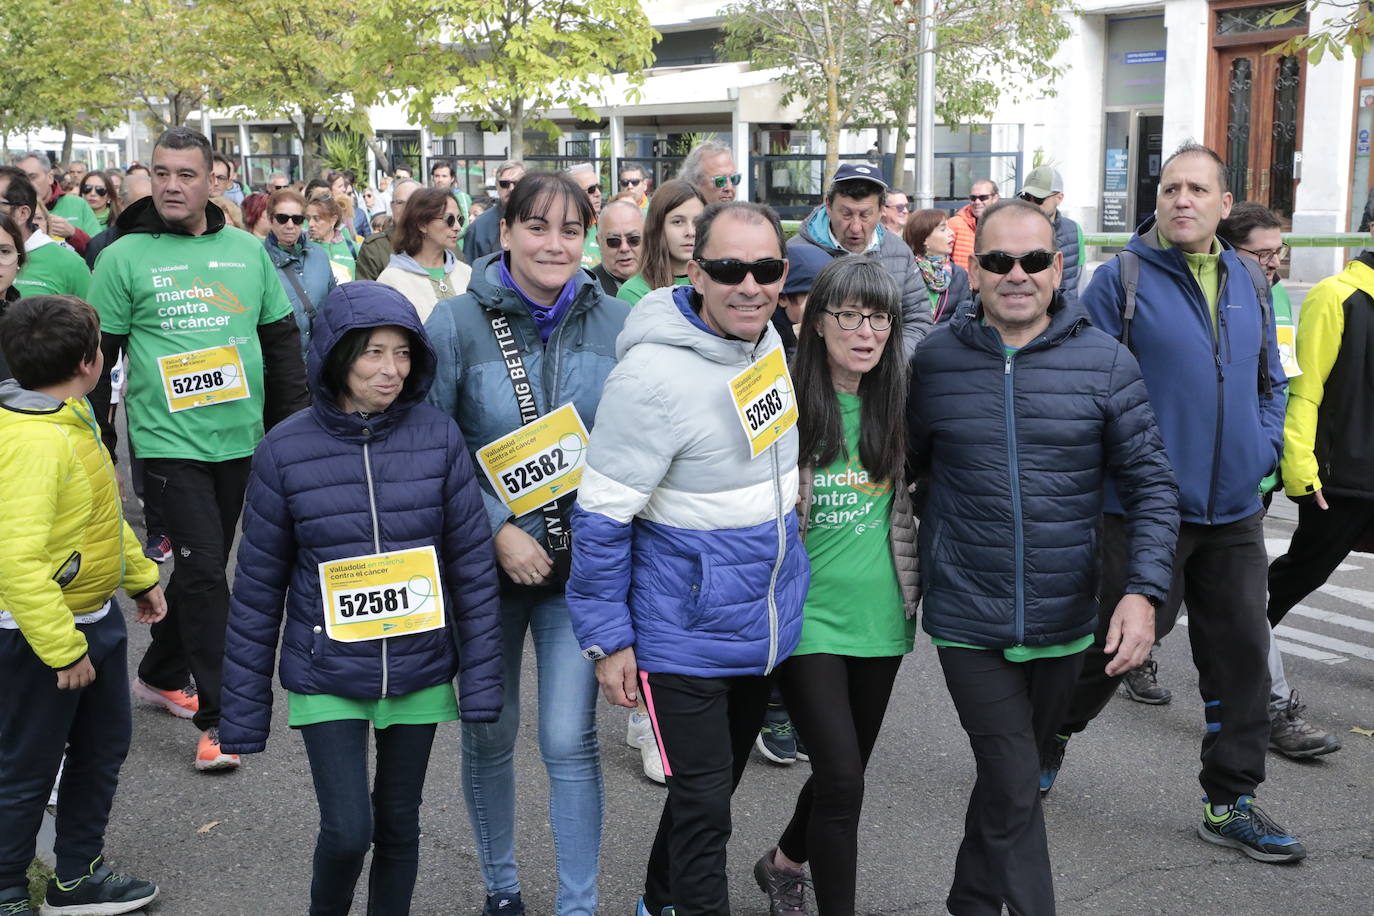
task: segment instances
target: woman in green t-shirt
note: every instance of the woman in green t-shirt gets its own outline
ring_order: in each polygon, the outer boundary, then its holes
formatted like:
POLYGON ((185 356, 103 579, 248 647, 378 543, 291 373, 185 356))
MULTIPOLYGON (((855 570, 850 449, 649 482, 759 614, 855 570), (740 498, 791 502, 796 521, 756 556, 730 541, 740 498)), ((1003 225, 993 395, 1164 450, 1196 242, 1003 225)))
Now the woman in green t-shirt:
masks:
POLYGON ((625 281, 616 296, 633 306, 650 291, 664 287, 687 284, 687 264, 691 261, 695 237, 695 220, 705 207, 705 199, 695 187, 678 178, 664 183, 653 196, 645 221, 640 272, 625 281))
POLYGON ((326 250, 335 269, 336 280, 341 283, 348 282, 354 278, 356 270, 357 244, 353 241, 351 227, 343 225, 341 212, 336 202, 326 194, 321 194, 310 199, 307 204, 306 213, 310 240, 326 250))
POLYGON ((906 376, 900 345, 901 315, 900 293, 889 273, 875 260, 852 254, 832 261, 816 276, 799 329, 793 381, 798 403, 801 492, 799 523, 813 568, 800 645, 777 669, 783 699, 811 759, 812 775, 800 792, 791 821, 776 845, 756 864, 755 875, 777 912, 802 908, 803 863, 810 862, 818 911, 824 914, 854 914, 858 831, 864 771, 878 734, 901 660, 912 649, 917 599, 915 523, 904 478, 906 376))

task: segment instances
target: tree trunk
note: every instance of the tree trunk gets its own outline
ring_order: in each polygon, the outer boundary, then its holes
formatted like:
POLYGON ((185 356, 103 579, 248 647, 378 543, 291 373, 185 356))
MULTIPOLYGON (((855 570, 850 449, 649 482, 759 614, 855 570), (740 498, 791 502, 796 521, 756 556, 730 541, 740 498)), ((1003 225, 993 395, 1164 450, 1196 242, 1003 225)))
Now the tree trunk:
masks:
POLYGON ((515 99, 511 105, 507 125, 510 141, 508 159, 522 162, 525 154, 525 145, 524 138, 526 114, 523 99, 515 99))
MULTIPOLYGON (((369 136, 365 140, 366 145, 373 153, 376 158, 378 167, 383 173, 390 175, 393 171, 393 167, 390 156, 386 152, 382 144, 378 142, 376 138, 369 136)), ((370 185, 372 176, 367 176, 368 185, 370 185)))
POLYGON ((318 143, 321 130, 321 126, 316 124, 313 111, 301 111, 301 124, 298 134, 302 143, 302 171, 301 178, 307 183, 316 176, 318 157, 318 143))
POLYGON ((824 137, 826 148, 824 170, 822 178, 823 187, 827 189, 831 180, 837 169, 838 159, 839 136, 841 127, 837 113, 832 110, 827 116, 827 120, 824 126, 824 137))
POLYGON ((899 101, 894 117, 896 121, 894 151, 894 184, 899 187, 904 186, 907 157, 907 148, 910 137, 911 109, 910 103, 904 99, 899 101))
POLYGON ((64 134, 58 166, 60 168, 70 167, 72 156, 74 125, 69 119, 62 122, 64 134))

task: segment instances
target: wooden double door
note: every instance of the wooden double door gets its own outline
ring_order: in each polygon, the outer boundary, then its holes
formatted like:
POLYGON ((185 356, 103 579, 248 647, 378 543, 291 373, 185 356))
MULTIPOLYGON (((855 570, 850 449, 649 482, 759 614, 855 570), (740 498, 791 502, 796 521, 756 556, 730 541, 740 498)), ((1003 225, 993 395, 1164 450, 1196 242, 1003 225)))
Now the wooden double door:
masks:
POLYGON ((1301 148, 1302 81, 1306 55, 1279 55, 1267 53, 1273 43, 1215 49, 1208 136, 1209 144, 1225 159, 1230 171, 1230 189, 1236 201, 1254 201, 1265 204, 1286 222, 1291 220, 1297 179, 1296 155, 1301 148))

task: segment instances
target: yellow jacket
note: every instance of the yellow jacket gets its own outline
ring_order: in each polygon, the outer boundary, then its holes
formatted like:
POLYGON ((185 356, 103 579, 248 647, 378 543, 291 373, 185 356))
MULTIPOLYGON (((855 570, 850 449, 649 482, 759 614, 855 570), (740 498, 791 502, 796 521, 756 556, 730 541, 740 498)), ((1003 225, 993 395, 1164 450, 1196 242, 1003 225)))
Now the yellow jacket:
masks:
POLYGON ((114 470, 87 401, 70 399, 62 403, 44 394, 21 389, 14 380, 0 382, 0 609, 9 613, 40 660, 58 670, 80 659, 87 651, 86 639, 74 624, 75 616, 98 611, 120 586, 133 596, 159 584, 158 566, 142 554, 141 544, 123 518, 114 470))

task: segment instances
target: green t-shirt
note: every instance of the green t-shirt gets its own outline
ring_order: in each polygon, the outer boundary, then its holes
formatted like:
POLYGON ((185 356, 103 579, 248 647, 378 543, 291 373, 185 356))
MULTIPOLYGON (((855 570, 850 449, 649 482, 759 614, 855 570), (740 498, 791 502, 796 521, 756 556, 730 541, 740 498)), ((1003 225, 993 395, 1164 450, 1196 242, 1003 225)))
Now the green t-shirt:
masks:
POLYGON ((805 547, 811 562, 812 576, 804 607, 802 637, 794 655, 823 653, 860 657, 887 657, 912 651, 916 620, 906 618, 890 542, 893 483, 872 481, 859 460, 861 398, 838 392, 846 447, 829 466, 813 470, 813 499, 808 517, 805 547))
POLYGON ((348 243, 344 241, 334 243, 316 243, 327 252, 331 261, 344 267, 348 270, 348 276, 352 279, 356 274, 356 258, 354 253, 355 249, 350 249, 348 243))
MULTIPOLYGON (((615 296, 630 305, 634 305, 652 290, 642 274, 637 273, 625 281, 615 296)), ((674 285, 682 286, 690 285, 690 279, 685 276, 674 278, 674 285)))
POLYGON ((423 268, 425 271, 433 281, 443 281, 447 274, 446 268, 441 266, 436 268, 423 268))
POLYGON ((99 254, 88 297, 99 313, 104 332, 128 336, 128 390, 126 398, 131 443, 140 458, 184 458, 215 462, 250 456, 263 435, 263 363, 257 328, 293 314, 290 302, 261 241, 247 232, 227 226, 216 233, 199 236, 138 233, 123 236, 99 254), (241 359, 249 397, 171 412, 159 368, 158 358, 233 345, 241 359))
POLYGON ((19 272, 14 283, 21 296, 32 296, 53 294, 70 295, 86 298, 92 276, 82 257, 70 249, 49 240, 27 252, 26 264, 19 272))
POLYGON ((358 699, 326 694, 308 695, 288 691, 288 727, 298 727, 331 721, 350 720, 367 720, 379 729, 394 725, 438 724, 460 719, 453 682, 449 681, 401 696, 370 699, 358 699))
POLYGON ((75 226, 91 236, 98 234, 101 230, 101 226, 94 213, 84 199, 74 194, 66 194, 60 196, 50 209, 50 213, 63 217, 75 226))
POLYGON ((602 261, 602 257, 597 234, 598 226, 594 223, 588 228, 584 242, 584 248, 581 266, 589 269, 594 267, 602 261))
POLYGON ((107 207, 101 211, 93 213, 98 224, 102 230, 108 227, 109 218, 111 213, 110 209, 107 207))

